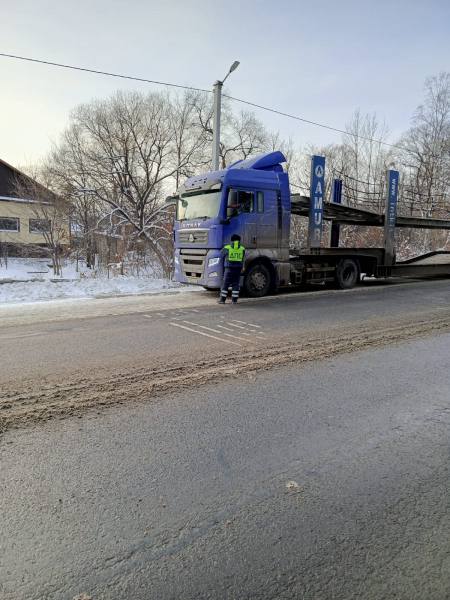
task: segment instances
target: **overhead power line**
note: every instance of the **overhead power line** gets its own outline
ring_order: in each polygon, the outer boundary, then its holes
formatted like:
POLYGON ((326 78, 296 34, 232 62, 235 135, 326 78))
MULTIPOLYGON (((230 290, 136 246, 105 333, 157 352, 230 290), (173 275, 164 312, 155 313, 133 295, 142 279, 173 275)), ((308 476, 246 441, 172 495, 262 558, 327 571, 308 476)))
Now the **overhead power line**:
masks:
POLYGON ((154 80, 133 76, 98 70, 90 68, 82 67, 49 61, 34 58, 2 53, 0 53, 0 56, 19 60, 63 68, 112 77, 130 80, 176 88, 211 93, 211 90, 171 83, 154 80))
POLYGON ((361 184, 375 187, 379 187, 382 183, 375 181, 364 181, 356 178, 349 175, 345 172, 343 171, 339 171, 336 169, 332 169, 333 176, 334 175, 338 175, 345 179, 349 179, 356 182, 361 184))
MULTIPOLYGON (((169 87, 190 90, 212 94, 212 90, 150 79, 105 71, 50 61, 5 53, 0 53, 0 57, 8 58, 62 68, 123 79, 153 84, 169 87)), ((295 120, 307 124, 315 126, 362 140, 390 147, 396 149, 408 152, 406 148, 377 139, 351 133, 342 129, 308 119, 249 101, 225 94, 221 94, 230 100, 295 120)), ((436 155, 428 155, 431 157, 438 158, 436 155)))
POLYGON ((376 143, 402 150, 405 150, 400 146, 377 139, 350 133, 349 132, 332 126, 314 121, 275 109, 252 102, 237 98, 226 94, 221 95, 233 101, 248 105, 253 107, 273 113, 278 115, 283 116, 308 124, 346 135, 350 137, 354 137, 362 140, 376 143))

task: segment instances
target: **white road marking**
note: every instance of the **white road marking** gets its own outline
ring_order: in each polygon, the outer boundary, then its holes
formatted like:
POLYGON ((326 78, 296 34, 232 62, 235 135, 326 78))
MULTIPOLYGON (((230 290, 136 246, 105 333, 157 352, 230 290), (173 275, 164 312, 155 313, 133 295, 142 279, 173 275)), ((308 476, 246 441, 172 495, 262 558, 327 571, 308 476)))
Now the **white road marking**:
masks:
MULTIPOLYGON (((240 335, 249 336, 256 335, 260 337, 264 337, 265 339, 265 333, 261 331, 251 330, 249 331, 251 332, 240 331, 239 333, 240 335)), ((217 327, 224 330, 233 332, 235 330, 225 326, 221 325, 218 324, 217 327)))
POLYGON ((226 323, 232 327, 237 328, 243 330, 247 329, 246 328, 246 327, 229 322, 226 323))
POLYGON ((220 332, 215 329, 202 325, 184 320, 183 322, 190 325, 202 328, 203 329, 219 334, 234 338, 239 340, 240 341, 245 341, 247 340, 241 338, 238 336, 230 334, 220 332))
POLYGON ((42 335, 45 335, 50 332, 33 332, 31 333, 21 334, 17 334, 0 336, 0 341, 3 340, 9 340, 23 338, 42 335))
POLYGON ((260 325, 244 322, 239 320, 233 319, 232 321, 236 323, 238 323, 249 326, 253 327, 258 328, 260 329, 261 327, 260 325))
POLYGON ((169 325, 171 325, 175 327, 178 327, 196 334, 202 335, 206 337, 214 339, 226 344, 231 344, 236 345, 242 348, 242 344, 240 344, 231 340, 225 340, 225 339, 202 332, 196 330, 185 326, 178 323, 174 323, 170 322, 169 325))
POLYGON ((232 331, 230 332, 234 331, 234 330, 228 327, 221 325, 218 324, 217 327, 221 327, 220 328, 228 331, 232 331))
MULTIPOLYGON (((179 314, 173 316, 175 321, 182 319, 184 323, 218 334, 237 339, 243 342, 248 340, 238 336, 246 336, 247 338, 253 334, 259 336, 259 340, 266 336, 262 331, 243 331, 247 328, 228 322, 228 325, 235 328, 235 329, 219 324, 215 326, 226 331, 236 333, 235 330, 237 328, 241 330, 238 335, 234 335, 231 333, 225 333, 216 329, 192 322, 183 319, 184 315, 177 315, 179 314)), ((152 315, 143 314, 143 316, 151 319, 152 315)), ((245 323, 241 321, 237 321, 240 323, 245 323)), ((175 326, 175 323, 169 323, 175 326)), ((223 340, 221 337, 222 341, 230 341, 228 340, 223 340)), ((194 331, 197 333, 201 333, 202 332, 194 331)), ((255 327, 261 327, 256 325, 255 325, 255 327)), ((155 314, 161 314, 160 312, 155 314)))
MULTIPOLYGON (((240 330, 249 329, 248 327, 244 327, 241 325, 237 325, 236 323, 228 322, 229 323, 226 323, 232 327, 240 329, 240 330)), ((263 332, 259 332, 250 329, 251 333, 246 333, 242 332, 243 335, 249 335, 253 334, 264 335, 264 333, 263 332)))
MULTIPOLYGON (((235 332, 235 330, 221 325, 217 325, 217 327, 218 327, 225 330, 235 332)), ((239 332, 240 334, 241 335, 248 336, 252 335, 250 333, 242 331, 243 332, 239 332)))

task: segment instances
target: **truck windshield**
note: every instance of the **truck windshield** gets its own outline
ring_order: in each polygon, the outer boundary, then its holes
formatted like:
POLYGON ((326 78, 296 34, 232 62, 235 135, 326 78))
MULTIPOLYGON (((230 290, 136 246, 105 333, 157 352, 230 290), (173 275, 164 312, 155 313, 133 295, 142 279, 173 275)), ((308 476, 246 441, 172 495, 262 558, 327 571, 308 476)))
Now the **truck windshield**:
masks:
POLYGON ((177 204, 177 220, 181 221, 185 220, 203 218, 210 218, 217 217, 219 212, 221 195, 221 191, 216 191, 212 192, 205 192, 186 194, 180 197, 177 204))

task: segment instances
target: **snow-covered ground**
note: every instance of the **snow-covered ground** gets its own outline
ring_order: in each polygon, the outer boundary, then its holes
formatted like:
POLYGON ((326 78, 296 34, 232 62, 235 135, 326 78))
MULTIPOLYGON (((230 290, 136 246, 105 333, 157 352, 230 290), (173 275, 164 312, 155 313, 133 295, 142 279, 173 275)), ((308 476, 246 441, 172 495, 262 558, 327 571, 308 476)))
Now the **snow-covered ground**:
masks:
POLYGON ((52 270, 47 259, 9 259, 7 269, 4 264, 0 264, 0 303, 16 303, 42 301, 66 298, 92 298, 128 294, 159 293, 164 292, 169 293, 177 291, 191 291, 199 288, 188 286, 181 286, 175 282, 159 278, 150 273, 142 276, 124 276, 110 274, 109 279, 106 272, 101 274, 94 272, 80 264, 77 272, 76 262, 67 262, 63 266, 62 278, 55 278, 52 270))
MULTIPOLYGON (((51 267, 51 259, 45 258, 23 258, 8 258, 7 263, 0 261, 0 281, 5 280, 25 281, 34 280, 46 281, 54 278, 53 271, 51 267)), ((89 270, 80 262, 78 272, 77 270, 76 261, 63 261, 62 278, 76 280, 85 275, 89 270)))

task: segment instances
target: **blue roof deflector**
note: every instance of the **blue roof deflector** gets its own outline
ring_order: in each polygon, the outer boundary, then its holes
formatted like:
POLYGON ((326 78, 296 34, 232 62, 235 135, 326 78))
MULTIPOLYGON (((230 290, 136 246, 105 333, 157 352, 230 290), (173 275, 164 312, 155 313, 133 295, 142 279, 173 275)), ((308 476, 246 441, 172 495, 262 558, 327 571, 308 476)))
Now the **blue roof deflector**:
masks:
POLYGON ((245 169, 268 170, 278 170, 282 163, 286 162, 286 159, 282 152, 276 150, 275 152, 263 153, 247 159, 241 160, 229 165, 228 169, 245 169))

